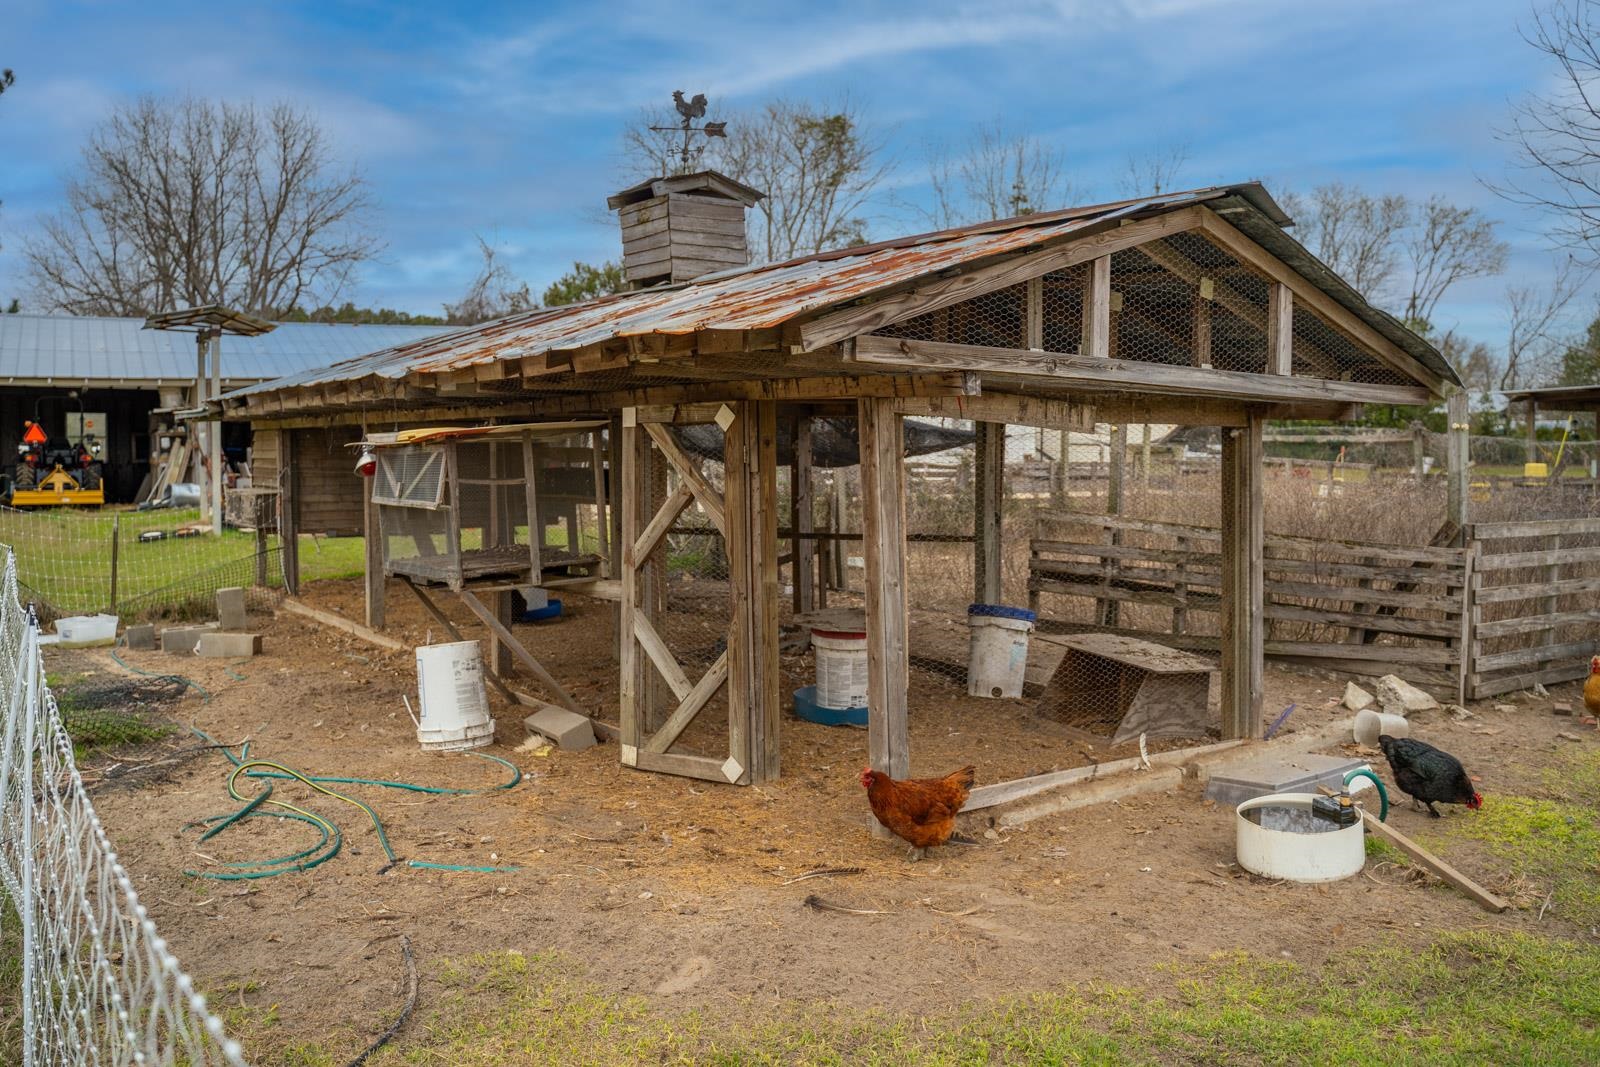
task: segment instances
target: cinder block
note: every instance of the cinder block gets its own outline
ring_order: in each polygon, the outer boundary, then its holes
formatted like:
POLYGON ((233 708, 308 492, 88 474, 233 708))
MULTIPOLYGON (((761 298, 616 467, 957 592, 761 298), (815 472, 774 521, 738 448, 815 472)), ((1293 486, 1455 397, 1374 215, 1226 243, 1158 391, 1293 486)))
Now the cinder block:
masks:
POLYGON ((216 630, 215 622, 192 626, 165 628, 160 635, 162 651, 171 654, 190 654, 194 653, 202 635, 216 630))
POLYGON ((198 656, 209 658, 233 658, 250 657, 260 653, 262 646, 262 636, 256 634, 240 633, 206 632, 199 639, 197 649, 198 656))
POLYGON ((245 592, 242 587, 231 587, 217 590, 216 599, 220 629, 225 632, 242 632, 248 630, 248 620, 246 611, 245 592))
POLYGON ((570 751, 581 751, 596 744, 593 724, 589 718, 556 706, 548 706, 524 719, 524 724, 530 733, 536 733, 547 738, 560 749, 570 751))
POLYGON ((128 649, 135 651, 151 651, 157 647, 157 637, 154 624, 139 624, 127 628, 125 635, 128 649))

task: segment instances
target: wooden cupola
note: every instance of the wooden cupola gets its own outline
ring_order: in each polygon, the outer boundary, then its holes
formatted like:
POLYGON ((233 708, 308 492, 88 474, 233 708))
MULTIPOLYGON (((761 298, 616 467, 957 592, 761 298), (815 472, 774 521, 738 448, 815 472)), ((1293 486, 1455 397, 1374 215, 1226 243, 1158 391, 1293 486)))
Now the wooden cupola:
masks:
POLYGON ((623 266, 626 279, 635 290, 666 283, 684 283, 714 272, 746 266, 750 262, 745 233, 745 212, 765 195, 715 171, 649 179, 607 198, 608 207, 618 212, 623 244, 623 266))

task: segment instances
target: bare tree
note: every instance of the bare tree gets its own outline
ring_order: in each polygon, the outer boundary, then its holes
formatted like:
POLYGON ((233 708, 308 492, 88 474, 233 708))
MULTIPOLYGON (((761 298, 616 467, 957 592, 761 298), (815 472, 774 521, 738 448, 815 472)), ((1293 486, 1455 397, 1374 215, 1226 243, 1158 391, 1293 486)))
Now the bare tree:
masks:
POLYGON ((1318 255, 1327 265, 1360 292, 1376 301, 1393 279, 1399 260, 1395 237, 1410 224, 1414 211, 1410 202, 1402 195, 1375 196, 1337 181, 1316 187, 1305 197, 1291 193, 1283 197, 1283 207, 1296 220, 1295 235, 1318 255))
POLYGON ((937 147, 929 152, 929 180, 934 196, 932 209, 923 211, 933 225, 944 228, 973 222, 1019 216, 1067 205, 1076 193, 1067 176, 1064 155, 1031 135, 1010 132, 997 120, 979 127, 968 141, 954 153, 937 147))
POLYGON ((1188 144, 1174 144, 1140 153, 1130 153, 1125 160, 1123 173, 1119 180, 1119 189, 1123 196, 1130 198, 1154 196, 1173 191, 1189 158, 1188 144))
POLYGON ((497 250, 481 237, 477 236, 481 259, 480 269, 460 299, 454 303, 447 303, 442 306, 447 323, 454 325, 469 325, 501 318, 535 309, 539 306, 533 297, 527 283, 516 279, 507 265, 499 257, 497 250))
POLYGON ((1482 394, 1499 387, 1502 370, 1502 365, 1487 344, 1468 339, 1451 329, 1438 339, 1437 346, 1446 360, 1455 370, 1469 391, 1482 394))
MULTIPOLYGON (((865 127, 858 111, 849 101, 830 108, 778 100, 753 113, 726 118, 726 137, 708 143, 697 164, 720 171, 766 194, 751 213, 749 238, 754 256, 770 262, 864 242, 867 224, 863 213, 868 200, 890 170, 875 136, 865 127)), ((647 112, 641 121, 624 132, 624 148, 630 171, 639 177, 674 173, 678 168, 679 134, 654 132, 648 127, 673 125, 659 112, 647 112)))
POLYGON ((1508 328, 1504 361, 1497 388, 1510 389, 1535 385, 1559 376, 1561 352, 1569 345, 1557 332, 1565 311, 1577 295, 1586 288, 1594 272, 1570 259, 1559 268, 1548 288, 1512 286, 1505 290, 1504 303, 1508 328))
POLYGON ((1495 223, 1475 208, 1452 205, 1436 194, 1421 205, 1400 249, 1410 277, 1409 291, 1404 304, 1403 319, 1425 333, 1431 324, 1437 305, 1449 289, 1459 282, 1470 278, 1496 276, 1504 271, 1509 249, 1495 234, 1495 223))
POLYGON ((1552 64, 1550 87, 1543 95, 1531 95, 1515 107, 1510 125, 1499 133, 1515 149, 1525 175, 1489 187, 1510 200, 1550 212, 1555 219, 1553 235, 1570 246, 1583 249, 1590 261, 1600 261, 1600 99, 1595 96, 1600 80, 1600 25, 1593 0, 1558 0, 1545 10, 1535 10, 1531 26, 1523 30, 1524 39, 1552 64))
POLYGON ((38 300, 44 308, 82 314, 141 316, 175 307, 220 303, 268 317, 294 307, 332 303, 357 266, 375 254, 380 244, 361 229, 370 205, 365 184, 353 170, 335 173, 326 136, 309 114, 282 103, 267 109, 187 98, 171 101, 143 98, 117 109, 91 136, 84 153, 82 174, 66 183, 66 209, 43 221, 43 235, 27 242, 25 253, 38 300))

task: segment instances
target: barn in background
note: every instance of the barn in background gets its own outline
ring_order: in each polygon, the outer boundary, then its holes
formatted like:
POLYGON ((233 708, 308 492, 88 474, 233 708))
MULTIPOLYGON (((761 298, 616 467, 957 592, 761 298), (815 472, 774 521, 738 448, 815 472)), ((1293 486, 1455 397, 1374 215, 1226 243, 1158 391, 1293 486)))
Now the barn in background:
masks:
MULTIPOLYGON (((9 473, 27 420, 39 420, 53 437, 73 434, 67 423, 79 415, 98 416, 108 502, 133 502, 156 454, 153 436, 168 412, 193 402, 196 367, 195 341, 191 334, 145 330, 143 319, 16 314, 0 316, 0 470, 9 473)), ((444 332, 448 327, 287 323, 260 337, 227 337, 222 345, 222 387, 236 389, 444 332)), ((224 447, 237 458, 252 443, 247 425, 228 426, 224 447)))

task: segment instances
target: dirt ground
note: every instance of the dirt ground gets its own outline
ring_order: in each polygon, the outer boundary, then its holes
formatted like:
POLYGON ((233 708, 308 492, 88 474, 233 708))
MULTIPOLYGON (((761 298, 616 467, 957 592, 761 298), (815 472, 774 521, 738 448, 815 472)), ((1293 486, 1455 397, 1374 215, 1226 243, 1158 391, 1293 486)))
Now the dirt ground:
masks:
MULTIPOLYGON (((913 865, 898 842, 874 839, 857 775, 866 758, 866 731, 783 721, 783 779, 744 789, 626 770, 610 742, 577 754, 523 749, 522 711, 496 703, 497 745, 484 751, 515 763, 526 777, 510 792, 443 797, 351 786, 378 811, 401 860, 516 867, 504 873, 449 873, 387 865, 369 821, 357 809, 284 782, 277 793, 333 818, 345 832, 343 854, 311 871, 255 881, 211 882, 182 872, 294 851, 310 843, 308 827, 254 819, 201 844, 187 822, 237 809, 224 787, 230 765, 216 752, 189 759, 166 776, 96 791, 96 804, 160 929, 216 1006, 231 1010, 252 1056, 265 1060, 297 1040, 354 1053, 390 1023, 400 1002, 399 937, 408 934, 418 957, 425 1003, 443 961, 489 950, 559 950, 606 986, 669 1008, 698 1007, 753 1018, 775 1003, 838 1000, 917 1012, 1072 982, 1160 976, 1156 965, 1234 949, 1317 964, 1331 951, 1491 923, 1514 929, 1537 921, 1529 909, 1491 918, 1462 896, 1383 864, 1326 887, 1263 882, 1233 866, 1231 810, 1207 803, 1194 785, 994 829, 974 819, 977 846, 950 846, 913 865), (809 895, 876 915, 825 913, 804 905, 809 895), (862 868, 856 873, 793 880, 832 867, 862 868), (914 983, 883 980, 886 972, 922 976, 914 983)), ((192 695, 165 710, 217 739, 305 772, 483 789, 502 779, 499 766, 467 755, 421 753, 400 695, 414 690, 414 660, 291 615, 257 618, 266 651, 244 663, 122 652, 134 668, 187 675, 213 694, 209 702, 192 695)), ((981 783, 1131 754, 1131 750, 1088 746, 1031 717, 1022 702, 971 701, 945 679, 915 671, 911 700, 913 773, 940 773, 972 761, 981 783)), ((1595 733, 1530 698, 1482 706, 1462 724, 1437 711, 1419 717, 1415 733, 1460 755, 1492 804, 1495 791, 1534 788, 1565 732, 1595 733)), ((573 599, 566 621, 518 630, 559 677, 586 679, 573 692, 583 705, 615 710, 608 605, 573 599)), ((1342 683, 1268 670, 1268 717, 1294 702, 1288 729, 1306 731, 1338 718, 1342 683)), ((399 590, 391 598, 391 632, 408 643, 424 640, 430 622, 399 590)), ((308 601, 356 618, 359 584, 331 582, 310 587, 308 601)), ((1451 857, 1491 888, 1506 884, 1493 859, 1468 853, 1451 857)), ((1428 832, 1430 819, 1399 806, 1390 819, 1403 832, 1428 832)), ((1541 933, 1588 936, 1546 916, 1541 933)), ((94 674, 122 672, 104 652, 95 652, 94 674)), ((1578 703, 1576 686, 1550 696, 1578 703)), ((803 676, 803 656, 784 669, 803 676)))

